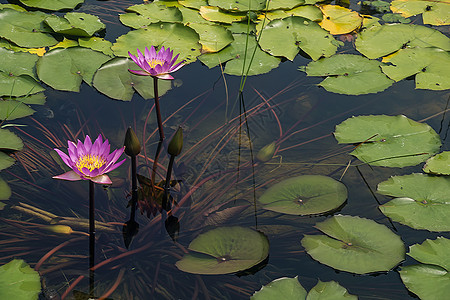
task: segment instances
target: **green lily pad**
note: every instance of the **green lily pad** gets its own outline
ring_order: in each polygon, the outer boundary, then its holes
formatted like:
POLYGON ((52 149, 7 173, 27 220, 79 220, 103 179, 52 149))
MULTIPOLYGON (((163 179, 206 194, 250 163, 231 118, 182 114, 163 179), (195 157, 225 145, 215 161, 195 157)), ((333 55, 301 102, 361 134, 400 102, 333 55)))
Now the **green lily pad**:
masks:
POLYGON ((14 100, 2 100, 4 101, 0 101, 0 120, 6 120, 8 121, 20 118, 31 115, 36 112, 27 105, 20 101, 14 100))
POLYGON ((303 0, 272 0, 268 2, 268 10, 276 10, 278 9, 289 10, 299 6, 305 3, 305 1, 303 0))
POLYGON ((431 231, 450 231, 450 196, 448 192, 450 189, 450 177, 440 177, 423 174, 411 174, 402 176, 395 176, 379 184, 377 192, 382 194, 401 198, 396 198, 379 207, 382 213, 389 217, 393 220, 416 229, 425 229, 431 231))
POLYGON ((301 49, 314 60, 316 60, 323 56, 328 57, 336 53, 336 51, 341 42, 336 41, 332 35, 315 23, 307 19, 300 17, 293 16, 282 19, 277 19, 272 21, 264 27, 260 37, 259 44, 263 50, 275 56, 283 56, 290 60, 294 59, 301 49))
POLYGON ((97 16, 84 13, 70 12, 61 17, 54 15, 50 16, 45 19, 45 23, 52 28, 52 30, 58 33, 68 35, 89 37, 98 32, 106 28, 106 27, 100 20, 97 16))
POLYGON ((289 278, 285 277, 276 279, 264 286, 258 291, 253 294, 250 299, 253 300, 270 300, 274 299, 293 300, 305 299, 307 294, 306 290, 303 287, 299 282, 297 276, 293 278, 289 278))
POLYGON ((120 22, 125 25, 137 29, 152 23, 163 22, 180 22, 184 19, 179 9, 175 7, 169 7, 162 5, 157 2, 149 2, 151 3, 140 4, 129 7, 125 10, 129 13, 119 15, 120 22))
POLYGON ((234 22, 239 22, 247 19, 247 14, 242 12, 231 12, 225 11, 215 6, 202 6, 199 12, 200 14, 205 20, 213 22, 218 22, 228 24, 230 24, 234 22))
POLYGON ((48 29, 45 29, 43 22, 48 16, 47 14, 40 12, 20 12, 10 9, 2 9, 0 12, 0 37, 1 37, 10 41, 21 47, 35 48, 40 47, 51 46, 57 44, 58 42, 53 36, 47 33, 48 29))
POLYGON ((321 21, 323 17, 323 15, 321 11, 317 6, 313 5, 303 5, 286 11, 286 15, 302 17, 316 22, 321 21))
MULTIPOLYGON (((11 195, 11 190, 9 186, 6 181, 4 181, 0 176, 0 200, 8 200, 11 195)), ((0 161, 0 165, 1 167, 1 163, 0 161)), ((0 159, 1 161, 1 156, 0 159)), ((0 204, 1 206, 1 202, 0 204)))
POLYGON ((66 9, 73 9, 78 5, 84 2, 84 0, 19 0, 20 2, 29 7, 31 7, 48 10, 56 11, 66 9))
POLYGON ((19 101, 25 104, 43 105, 46 101, 46 97, 44 93, 37 93, 39 94, 30 95, 22 97, 3 97, 4 100, 12 100, 19 101))
POLYGON ((159 23, 155 24, 151 24, 145 28, 138 29, 130 32, 117 38, 116 42, 112 47, 115 56, 128 57, 128 51, 136 55, 136 49, 140 49, 142 51, 147 47, 153 46, 158 47, 163 46, 174 51, 174 55, 179 54, 178 61, 185 60, 189 63, 195 61, 196 57, 200 55, 201 46, 198 42, 199 38, 198 34, 193 29, 178 23, 159 23))
POLYGON ((431 47, 436 47, 450 52, 450 45, 449 38, 440 32, 436 30, 424 26, 408 24, 387 24, 380 26, 374 26, 364 30, 358 34, 355 44, 357 50, 370 59, 374 59, 385 56, 405 47, 420 47, 424 48, 431 47))
POLYGON ((383 74, 380 68, 381 63, 375 60, 370 60, 360 55, 342 54, 338 54, 331 57, 310 62, 306 67, 300 67, 299 69, 306 72, 308 76, 327 76, 319 85, 325 88, 327 91, 341 94, 356 95, 381 92, 393 84, 393 81, 383 74))
POLYGON ((354 295, 349 294, 347 290, 336 282, 335 281, 323 282, 319 280, 315 287, 310 290, 305 300, 330 300, 351 299, 355 300, 359 298, 354 295))
POLYGON ((233 273, 250 268, 265 260, 269 253, 269 242, 266 236, 260 232, 237 226, 232 227, 224 227, 214 229, 200 235, 191 242, 188 248, 193 252, 186 255, 180 260, 176 262, 177 268, 183 271, 196 274, 222 274, 233 273))
POLYGON ((196 31, 200 38, 199 42, 202 46, 202 53, 211 52, 217 52, 219 51, 231 43, 234 39, 231 32, 222 26, 218 25, 201 24, 197 23, 194 23, 187 25, 192 28, 196 31))
POLYGON ((16 135, 12 132, 8 130, 4 129, 0 129, 0 150, 10 150, 17 151, 22 150, 23 146, 22 140, 16 135))
POLYGON ((402 115, 395 116, 378 115, 374 116, 362 116, 352 117, 346 120, 337 126, 334 134, 339 143, 349 143, 358 144, 355 150, 350 153, 365 163, 375 166, 397 167, 414 166, 424 161, 439 151, 441 144, 439 135, 428 125, 424 123, 418 123, 402 115))
POLYGON ((20 12, 25 12, 28 11, 24 8, 18 5, 12 4, 0 4, 0 10, 6 8, 12 9, 20 12))
POLYGON ((256 51, 248 73, 248 75, 256 75, 266 73, 279 66, 280 59, 272 56, 266 53, 259 48, 257 44, 254 36, 248 36, 248 44, 247 41, 247 35, 243 34, 233 34, 234 40, 231 44, 222 50, 216 53, 207 53, 199 57, 199 60, 210 68, 226 62, 224 73, 239 76, 246 73, 252 56, 255 49, 256 51), (245 62, 245 68, 242 67, 245 62))
POLYGON ((341 206, 347 200, 347 189, 344 184, 329 177, 320 175, 304 175, 284 180, 270 187, 264 193, 258 200, 262 204, 264 209, 287 214, 298 215, 308 215, 325 213, 341 206))
POLYGON ((208 4, 211 6, 215 6, 225 10, 234 11, 242 11, 240 12, 249 11, 253 11, 262 10, 265 8, 266 4, 266 0, 208 0, 208 4))
POLYGON ((179 4, 183 5, 184 7, 193 8, 197 10, 199 10, 201 6, 206 6, 208 5, 207 0, 178 0, 179 4))
POLYGON ((111 51, 112 44, 111 42, 102 38, 96 37, 85 37, 83 38, 79 38, 78 41, 80 47, 90 48, 91 49, 96 51, 101 52, 104 54, 112 57, 114 55, 112 49, 111 51))
POLYGON ((350 216, 337 215, 330 218, 321 223, 317 223, 315 227, 327 235, 305 235, 301 242, 303 246, 311 257, 320 262, 336 269, 359 274, 369 273, 383 271, 389 271, 404 259, 405 249, 402 240, 385 226, 368 219, 350 216))
MULTIPOLYGON (((0 151, 0 170, 1 170, 5 169, 9 167, 15 163, 15 161, 14 159, 3 152, 0 151)), ((0 137, 1 135, 1 131, 4 129, 1 129, 0 132, 0 137)))
POLYGON ((0 266, 0 299, 37 299, 41 289, 40 277, 37 271, 33 270, 24 260, 15 259, 4 265, 0 266))
POLYGON ((45 90, 38 82, 31 77, 26 75, 16 76, 0 71, 0 96, 7 96, 18 97, 26 95, 33 94, 41 92, 45 90))
POLYGON ((450 175, 450 151, 444 151, 428 159, 423 169, 424 172, 433 174, 442 175, 450 175))
POLYGON ((27 75, 37 80, 37 77, 35 71, 35 64, 39 58, 37 55, 24 52, 16 52, 2 48, 0 48, 0 71, 16 76, 27 75))
POLYGON ((390 7, 394 13, 400 13, 404 17, 408 17, 417 15, 422 14, 424 24, 439 25, 450 25, 449 17, 450 13, 450 3, 445 0, 437 1, 415 0, 393 0, 390 7))
POLYGON ((99 52, 87 48, 77 47, 72 47, 65 49, 56 49, 46 53, 43 57, 40 58, 37 64, 37 72, 40 79, 53 88, 61 90, 78 92, 83 81, 90 85, 91 85, 94 74, 102 64, 111 59, 110 57, 99 52))
POLYGON ((398 23, 407 24, 411 22, 411 19, 403 17, 401 14, 390 13, 386 13, 382 15, 382 20, 387 23, 398 23))
POLYGON ((450 263, 448 254, 448 250, 450 246, 450 240, 443 237, 439 237, 434 240, 427 239, 424 243, 411 246, 409 255, 423 264, 412 265, 403 267, 399 272, 402 280, 408 290, 420 297, 420 299, 446 299, 450 292, 450 263))
POLYGON ((436 48, 408 48, 406 49, 401 49, 395 53, 387 57, 383 58, 383 62, 391 63, 393 65, 383 65, 382 69, 385 74, 395 81, 399 81, 412 75, 416 75, 416 88, 421 89, 443 90, 450 89, 450 71, 450 54, 446 51, 436 48))
MULTIPOLYGON (((150 76, 141 76, 135 75, 128 71, 128 69, 137 69, 136 64, 131 59, 119 58, 114 58, 97 70, 93 80, 93 86, 100 92, 114 99, 126 101, 130 101, 135 91, 136 91, 145 99, 154 98, 153 89, 153 78, 150 76)), ((164 95, 171 87, 171 80, 158 80, 158 88, 159 96, 164 95)))

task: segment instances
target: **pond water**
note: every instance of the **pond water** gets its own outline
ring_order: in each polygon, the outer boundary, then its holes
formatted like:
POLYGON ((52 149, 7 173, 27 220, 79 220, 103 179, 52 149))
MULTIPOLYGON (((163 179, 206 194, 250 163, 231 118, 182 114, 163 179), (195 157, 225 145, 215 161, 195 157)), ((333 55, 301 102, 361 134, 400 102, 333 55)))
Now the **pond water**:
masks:
MULTIPOLYGON (((224 75, 219 67, 210 69, 198 62, 188 64, 173 74, 172 88, 160 98, 165 131, 168 141, 179 125, 183 127, 184 139, 183 151, 176 160, 175 177, 182 182, 173 191, 174 200, 181 201, 175 215, 179 221, 179 235, 175 243, 161 224, 161 214, 151 215, 137 213, 136 220, 141 226, 127 250, 124 244, 121 225, 129 219, 130 181, 130 161, 110 173, 114 185, 106 188, 96 185, 96 220, 109 224, 106 228, 97 228, 96 263, 105 262, 95 270, 95 296, 105 295, 110 299, 247 299, 262 286, 277 278, 298 276, 299 282, 309 291, 318 281, 336 281, 359 299, 412 299, 417 297, 406 289, 399 276, 399 266, 388 272, 360 275, 336 270, 313 259, 300 244, 304 234, 318 234, 315 224, 330 218, 331 214, 324 216, 292 216, 264 210, 256 201, 269 186, 284 179, 301 175, 326 175, 344 183, 348 190, 347 203, 333 213, 368 218, 386 226, 400 236, 406 247, 440 236, 450 238, 450 234, 416 230, 388 219, 377 207, 392 198, 376 193, 377 185, 391 176, 422 172, 422 165, 400 168, 355 166, 360 162, 349 155, 354 146, 339 145, 333 135, 336 125, 352 116, 365 115, 405 115, 411 119, 429 124, 440 136, 442 143, 441 151, 450 150, 450 144, 447 137, 450 120, 445 111, 448 107, 449 91, 417 90, 413 79, 402 80, 381 93, 354 96, 331 93, 316 85, 323 79, 307 76, 297 68, 309 63, 310 59, 298 55, 293 61, 285 61, 267 74, 248 77, 241 98, 239 92, 241 77, 224 75), (260 230, 270 241, 270 255, 260 270, 248 274, 198 275, 182 272, 174 265, 184 254, 190 242, 200 234, 216 227, 236 225, 260 230), (277 140, 277 152, 269 162, 250 167, 250 162, 260 148, 277 140), (247 123, 241 106, 245 104, 247 123), (221 213, 225 208, 239 207, 221 213)), ((12 189, 12 195, 0 214, 1 248, 0 265, 14 258, 23 259, 33 267, 51 250, 60 245, 60 249, 48 256, 39 268, 46 291, 42 299, 58 299, 71 284, 73 289, 67 299, 85 299, 78 291, 88 293, 88 241, 86 224, 70 223, 76 232, 68 235, 46 231, 46 221, 20 208, 30 205, 62 218, 88 218, 88 185, 86 181, 68 182, 51 178, 63 171, 50 154, 53 148, 65 149, 68 140, 83 139, 87 133, 94 138, 100 133, 109 140, 113 148, 121 147, 128 127, 133 128, 144 147, 138 158, 138 173, 149 178, 158 142, 157 124, 152 99, 144 99, 135 93, 131 101, 112 100, 83 82, 80 93, 58 91, 46 86, 46 104, 32 107, 37 111, 32 116, 13 122, 28 126, 12 129, 24 140, 25 148, 14 155, 17 161, 12 167, 2 170, 1 175, 12 189)), ((117 21, 117 12, 142 1, 96 1, 90 0, 75 11, 97 14, 107 26, 105 38, 112 41, 129 30, 117 21)), ((157 181, 164 180, 169 158, 164 149, 158 163, 157 181)), ((355 53, 350 41, 337 53, 355 53)), ((400 267, 415 263, 413 258, 406 256, 400 267)))

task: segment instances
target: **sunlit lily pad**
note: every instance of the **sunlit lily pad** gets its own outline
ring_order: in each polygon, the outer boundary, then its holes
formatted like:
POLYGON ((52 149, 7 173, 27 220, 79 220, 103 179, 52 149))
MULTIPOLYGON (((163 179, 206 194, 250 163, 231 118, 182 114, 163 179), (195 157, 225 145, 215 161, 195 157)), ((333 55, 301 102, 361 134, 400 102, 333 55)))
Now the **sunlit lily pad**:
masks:
MULTIPOLYGON (((114 58, 98 69, 93 80, 93 86, 100 92, 114 99, 126 101, 130 101, 135 91, 136 91, 145 99, 150 99, 154 97, 153 90, 153 79, 149 76, 141 76, 135 75, 128 71, 128 69, 137 69, 136 64, 131 59, 119 58, 114 58)), ((161 96, 169 90, 171 86, 171 80, 158 80, 158 88, 159 96, 161 96)))
POLYGON ((253 294, 250 299, 253 300, 270 300, 274 299, 293 300, 305 299, 307 294, 306 290, 303 287, 299 282, 297 276, 293 278, 284 277, 276 279, 269 283, 261 287, 261 289, 253 294))
POLYGON ((211 6, 215 6, 225 10, 236 11, 253 11, 262 10, 265 8, 266 4, 266 0, 208 0, 208 4, 211 6))
POLYGON ((320 262, 336 269, 359 274, 369 273, 383 271, 389 271, 404 259, 405 249, 402 240, 385 226, 368 219, 350 216, 336 215, 314 226, 326 235, 305 235, 301 242, 307 253, 320 262))
POLYGON ((4 265, 0 266, 0 299, 37 299, 41 289, 40 277, 37 271, 33 270, 24 260, 15 259, 4 265))
POLYGON ((307 215, 324 213, 337 208, 343 204, 347 198, 347 189, 344 184, 329 177, 320 175, 304 175, 284 180, 270 187, 264 193, 258 200, 262 204, 264 209, 287 214, 298 215, 307 215))
POLYGON ((247 41, 247 36, 244 34, 233 34, 234 41, 224 49, 216 53, 208 53, 199 57, 199 60, 210 68, 222 63, 226 63, 224 73, 232 75, 242 75, 242 72, 246 73, 254 50, 256 50, 248 75, 256 75, 266 73, 279 66, 280 59, 272 56, 266 53, 259 48, 257 44, 254 36, 248 36, 248 44, 247 41), (245 68, 243 68, 244 60, 245 62, 245 68))
POLYGON ((441 144, 439 135, 428 125, 424 123, 418 123, 402 115, 395 116, 377 115, 363 116, 352 117, 346 120, 337 126, 334 134, 339 143, 349 143, 358 144, 355 150, 349 154, 355 156, 362 161, 371 165, 377 166, 398 167, 412 166, 421 163, 439 151, 441 144))
POLYGON ((12 4, 0 4, 0 10, 6 8, 12 9, 20 12, 25 12, 26 10, 26 9, 18 5, 12 4))
POLYGON ((97 16, 84 13, 70 12, 61 17, 54 15, 49 16, 45 19, 45 23, 51 27, 53 31, 62 34, 68 35, 90 37, 95 33, 107 28, 100 20, 97 16))
POLYGON ((402 280, 408 290, 420 297, 420 299, 446 299, 450 292, 450 262, 448 252, 450 248, 450 240, 443 237, 439 237, 434 240, 426 240, 421 244, 416 244, 410 247, 409 255, 423 264, 412 265, 403 267, 399 272, 402 280))
POLYGON ((416 88, 421 89, 443 90, 450 89, 450 66, 450 54, 446 51, 436 48, 408 48, 406 49, 401 49, 395 53, 387 57, 383 58, 383 62, 389 63, 393 65, 383 65, 382 68, 383 72, 393 80, 398 81, 413 75, 416 75, 416 88))
POLYGON ((27 75, 16 76, 0 71, 0 96, 7 96, 18 97, 41 92, 45 90, 38 82, 31 77, 27 75))
POLYGON ((175 7, 169 7, 162 5, 157 2, 149 2, 151 3, 140 4, 129 7, 125 10, 129 13, 119 15, 119 20, 125 25, 136 29, 148 25, 152 23, 163 22, 180 22, 184 19, 179 9, 175 7))
MULTIPOLYGON (((8 121, 27 116, 32 115, 35 111, 32 109, 27 105, 20 101, 14 100, 4 100, 0 101, 0 120, 8 120, 8 121)), ((2 144, 0 141, 0 145, 2 144)))
POLYGON ((349 294, 347 290, 336 282, 335 281, 323 282, 319 280, 317 284, 310 290, 305 300, 339 300, 344 299, 342 300, 348 299, 357 300, 358 298, 357 296, 349 294))
POLYGON ((27 47, 34 48, 56 45, 58 42, 53 36, 47 33, 49 29, 45 29, 43 23, 44 19, 48 17, 48 15, 44 13, 36 11, 37 12, 20 12, 10 9, 0 10, 0 37, 4 38, 12 42, 21 47, 27 47))
POLYGON ((288 15, 293 16, 297 16, 302 17, 308 19, 312 21, 318 21, 322 20, 323 16, 322 12, 321 11, 317 6, 313 5, 302 5, 285 12, 288 15))
POLYGON ((425 229, 431 231, 450 231, 450 177, 441 177, 424 174, 412 174, 401 176, 395 176, 379 184, 377 192, 386 195, 394 197, 398 197, 379 207, 382 213, 391 218, 392 220, 416 229, 425 229))
POLYGON ((251 268, 266 259, 269 253, 269 241, 265 235, 257 231, 250 229, 236 226, 234 227, 224 227, 214 229, 200 235, 191 242, 188 248, 191 252, 178 261, 176 265, 180 270, 191 273, 198 274, 222 274, 233 273, 251 268))
POLYGON ((29 7, 33 7, 41 9, 57 11, 58 10, 69 9, 73 9, 79 4, 83 3, 85 1, 83 0, 19 0, 20 2, 29 7))
POLYGON ((394 13, 401 13, 402 16, 407 18, 408 17, 420 14, 422 14, 424 24, 439 25, 450 25, 449 17, 450 13, 450 2, 447 0, 430 1, 426 0, 393 0, 390 7, 394 13))
POLYGON ((96 37, 86 37, 82 38, 79 38, 78 41, 80 47, 90 48, 91 49, 102 53, 109 56, 113 56, 113 53, 111 49, 112 45, 113 44, 109 41, 102 38, 96 37))
POLYGON ((323 20, 318 24, 323 28, 335 35, 349 33, 355 30, 361 26, 363 18, 355 11, 353 11, 347 8, 336 5, 321 5, 319 7, 323 14, 323 20))
POLYGON ((316 60, 323 56, 328 57, 335 53, 340 43, 334 39, 335 38, 317 24, 305 18, 292 16, 282 19, 272 20, 263 30, 259 42, 260 45, 263 50, 275 56, 283 56, 290 60, 294 59, 301 49, 314 60, 316 60))
POLYGON ((234 39, 231 32, 224 27, 219 25, 213 25, 205 24, 193 23, 188 25, 190 27, 194 29, 198 34, 200 38, 199 42, 202 46, 202 52, 217 52, 219 51, 231 43, 234 39))
MULTIPOLYGON (((11 195, 11 190, 9 186, 6 181, 4 181, 0 176, 0 200, 8 200, 11 195)), ((0 170, 2 169, 1 166, 1 155, 0 158, 0 170)), ((0 204, 1 206, 1 202, 0 204)))
POLYGON ((242 12, 231 12, 225 11, 215 6, 202 6, 199 12, 202 17, 206 20, 214 22, 218 22, 223 23, 230 24, 234 22, 238 22, 246 19, 247 18, 247 14, 242 12))
POLYGON ((356 95, 381 92, 393 84, 393 81, 383 74, 380 68, 381 63, 375 60, 370 60, 360 55, 342 54, 338 54, 328 58, 324 58, 314 62, 310 62, 306 67, 300 67, 300 70, 305 71, 308 76, 328 76, 318 85, 323 87, 328 91, 341 94, 356 95))
POLYGON ((272 1, 268 1, 268 10, 274 10, 278 9, 289 10, 301 5, 305 3, 305 1, 303 0, 270 0, 272 1))
POLYGON ((193 8, 199 10, 201 6, 205 6, 208 5, 208 1, 206 0, 178 0, 178 2, 182 5, 186 7, 193 8))
POLYGON ((440 32, 431 28, 419 25, 405 24, 388 24, 380 26, 374 26, 364 30, 359 33, 355 43, 356 49, 368 58, 373 59, 385 56, 405 47, 436 47, 450 52, 450 39, 440 32))
POLYGON ((199 38, 198 34, 191 28, 178 23, 158 23, 156 24, 151 24, 145 28, 131 31, 124 35, 120 36, 112 46, 112 50, 116 56, 129 57, 128 52, 136 55, 137 48, 144 52, 145 47, 155 46, 156 47, 164 46, 165 48, 169 48, 174 51, 174 55, 179 54, 178 62, 184 59, 189 63, 195 61, 196 57, 200 55, 201 46, 198 42, 199 38))
POLYGON ((48 47, 49 50, 58 49, 56 48, 60 48, 67 49, 65 48, 75 47, 79 46, 79 43, 77 41, 70 39, 68 39, 64 37, 62 41, 55 45, 51 47, 48 47))
POLYGON ((37 72, 40 79, 47 84, 55 89, 78 92, 83 81, 90 85, 91 85, 94 74, 100 66, 111 58, 101 53, 87 48, 77 47, 71 47, 73 48, 61 49, 56 49, 49 52, 39 59, 37 66, 37 72))
POLYGON ((16 52, 0 48, 0 71, 1 71, 14 76, 27 75, 36 79, 38 78, 35 72, 35 65, 39 57, 36 55, 25 52, 16 52))
POLYGON ((450 175, 450 151, 444 151, 428 159, 423 169, 424 172, 433 174, 442 175, 450 175))

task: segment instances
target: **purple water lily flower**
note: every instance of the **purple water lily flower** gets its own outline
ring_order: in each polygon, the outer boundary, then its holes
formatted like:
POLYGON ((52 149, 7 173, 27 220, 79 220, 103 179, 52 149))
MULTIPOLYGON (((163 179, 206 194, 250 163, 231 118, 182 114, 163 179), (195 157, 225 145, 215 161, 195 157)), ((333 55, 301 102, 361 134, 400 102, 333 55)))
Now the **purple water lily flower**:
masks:
POLYGON ((175 63, 179 55, 178 53, 173 59, 173 51, 170 50, 170 48, 165 49, 164 46, 157 52, 154 46, 151 46, 150 51, 146 46, 145 51, 145 55, 142 54, 139 49, 137 49, 138 57, 134 56, 129 51, 128 53, 130 57, 142 70, 133 70, 129 69, 129 71, 135 74, 145 76, 150 76, 155 77, 161 79, 170 80, 174 79, 169 73, 175 72, 184 66, 184 60, 176 64, 175 63))
POLYGON ((87 135, 83 144, 79 139, 77 144, 71 141, 68 141, 68 155, 58 149, 54 149, 60 156, 65 164, 69 166, 72 170, 60 175, 52 177, 54 178, 72 181, 81 180, 90 180, 93 182, 101 184, 110 184, 112 183, 107 173, 119 167, 125 160, 125 159, 117 163, 117 161, 124 151, 124 147, 113 151, 112 153, 109 153, 111 147, 107 139, 103 142, 100 134, 93 144, 91 138, 87 135))

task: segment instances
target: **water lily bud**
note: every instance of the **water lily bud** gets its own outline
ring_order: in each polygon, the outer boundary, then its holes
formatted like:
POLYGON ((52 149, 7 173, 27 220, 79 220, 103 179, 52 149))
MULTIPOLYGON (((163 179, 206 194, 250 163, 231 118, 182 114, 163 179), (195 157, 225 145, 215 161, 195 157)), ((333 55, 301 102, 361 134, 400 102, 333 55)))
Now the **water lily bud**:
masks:
POLYGON ((66 225, 51 225, 49 226, 44 226, 44 228, 55 233, 68 234, 74 233, 71 227, 66 225))
POLYGON ((182 127, 180 126, 177 130, 175 134, 170 142, 168 146, 168 150, 167 150, 170 155, 175 156, 179 155, 181 153, 183 145, 183 136, 182 127))
POLYGON ((129 156, 135 156, 139 154, 141 150, 141 145, 137 136, 130 126, 126 133, 124 142, 125 150, 124 152, 129 156))
POLYGON ((258 160, 262 162, 266 162, 273 158, 274 151, 275 153, 276 143, 274 142, 271 143, 265 146, 257 153, 256 158, 258 160))

